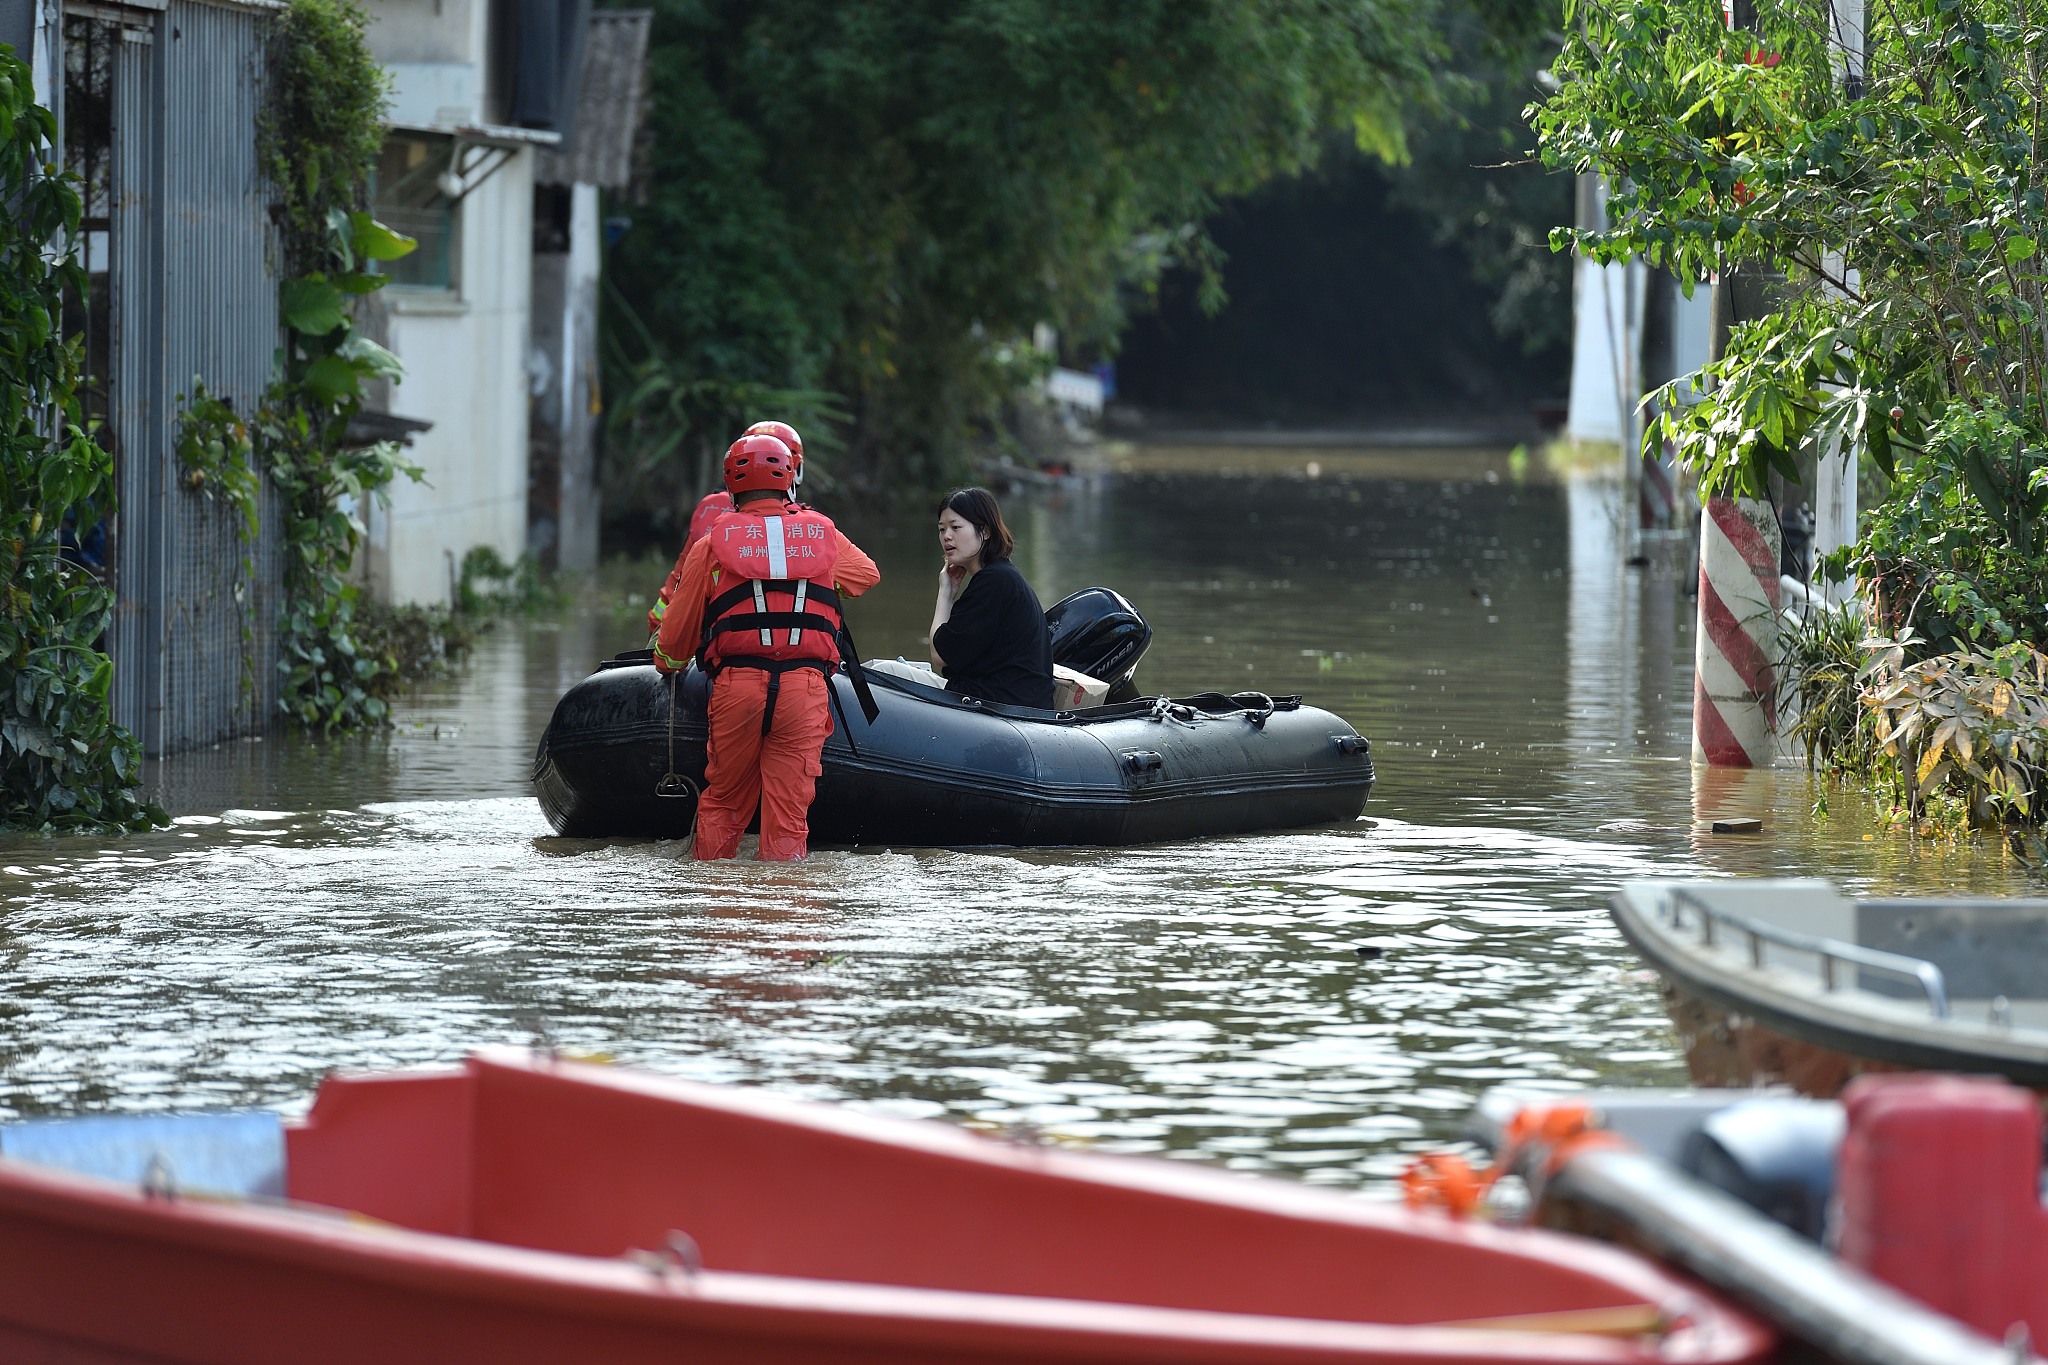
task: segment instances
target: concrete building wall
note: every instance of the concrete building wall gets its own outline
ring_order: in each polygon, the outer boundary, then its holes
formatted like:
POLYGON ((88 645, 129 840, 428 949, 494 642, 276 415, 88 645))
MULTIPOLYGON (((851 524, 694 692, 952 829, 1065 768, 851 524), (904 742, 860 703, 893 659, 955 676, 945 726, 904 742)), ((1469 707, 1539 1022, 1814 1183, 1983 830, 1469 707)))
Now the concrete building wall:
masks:
POLYGON ((476 547, 489 547, 509 563, 525 552, 528 490, 528 351, 531 328, 534 147, 517 145, 518 130, 478 128, 499 118, 500 93, 492 89, 491 6, 486 0, 366 0, 371 50, 393 75, 393 135, 453 138, 458 171, 467 184, 454 206, 447 286, 392 284, 376 298, 374 328, 407 370, 384 396, 390 412, 433 424, 414 439, 409 455, 424 468, 425 482, 398 481, 387 505, 364 509, 369 532, 362 567, 373 595, 395 603, 448 603, 463 556, 476 547))
POLYGON ((367 36, 373 56, 388 67, 414 63, 480 63, 483 59, 487 5, 480 0, 366 0, 362 7, 371 20, 367 36))
POLYGON ((15 57, 30 67, 34 102, 54 111, 62 125, 61 75, 59 58, 62 22, 61 0, 0 0, 0 42, 13 46, 15 57))
POLYGON ((392 287, 383 291, 389 346, 405 364, 407 374, 391 388, 392 410, 434 423, 414 444, 410 454, 425 470, 425 483, 400 482, 393 489, 389 508, 371 509, 367 568, 371 590, 391 602, 446 603, 451 592, 451 570, 472 547, 489 546, 509 562, 524 552, 527 502, 527 340, 529 333, 533 153, 521 149, 459 204, 457 284, 450 290, 392 287))
POLYGON ((598 396, 597 330, 598 286, 601 271, 599 192, 595 185, 580 182, 570 189, 568 251, 536 253, 533 270, 534 289, 531 428, 534 480, 530 513, 535 553, 562 570, 583 571, 597 567, 599 532, 599 501, 595 463, 598 396))
MULTIPOLYGON (((12 47, 16 58, 24 62, 33 62, 33 45, 34 31, 37 14, 34 0, 0 0, 0 43, 12 47)), ((39 102, 42 93, 39 83, 37 91, 39 102)))

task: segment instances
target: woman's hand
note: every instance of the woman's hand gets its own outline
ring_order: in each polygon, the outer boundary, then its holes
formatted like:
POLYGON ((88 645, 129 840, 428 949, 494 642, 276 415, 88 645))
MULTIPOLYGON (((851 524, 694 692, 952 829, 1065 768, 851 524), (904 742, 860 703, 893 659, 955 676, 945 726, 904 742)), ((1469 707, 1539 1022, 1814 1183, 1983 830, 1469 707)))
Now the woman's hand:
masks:
MULTIPOLYGON (((937 594, 930 632, 935 637, 939 629, 947 624, 962 584, 968 576, 966 570, 949 564, 943 567, 939 576, 937 594)), ((943 674, 946 666, 934 643, 930 648, 930 657, 933 668, 943 674)))

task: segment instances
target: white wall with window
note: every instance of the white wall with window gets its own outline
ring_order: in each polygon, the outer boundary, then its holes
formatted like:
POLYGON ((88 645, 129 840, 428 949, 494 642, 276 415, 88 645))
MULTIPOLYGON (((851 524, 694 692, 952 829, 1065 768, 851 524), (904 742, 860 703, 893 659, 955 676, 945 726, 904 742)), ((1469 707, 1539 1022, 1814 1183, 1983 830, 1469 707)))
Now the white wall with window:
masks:
POLYGON ((532 153, 522 149, 450 209, 445 264, 429 260, 412 273, 394 269, 394 282, 382 292, 389 346, 405 363, 406 375, 391 387, 391 411, 434 424, 416 439, 410 453, 425 469, 425 483, 396 483, 388 506, 372 509, 367 570, 371 590, 388 601, 437 603, 449 601, 455 570, 468 550, 487 545, 509 563, 524 553, 528 494, 526 338, 529 329, 532 153))
POLYGON ((376 297, 384 343, 405 363, 406 375, 389 388, 389 412, 433 424, 414 439, 410 454, 425 470, 425 482, 395 484, 388 507, 365 508, 369 534, 363 566, 370 591, 389 602, 449 602, 463 556, 485 545, 510 562, 526 550, 528 455, 527 339, 530 331, 533 181, 536 149, 560 142, 547 128, 508 126, 517 43, 513 7, 474 0, 369 0, 371 47, 393 76, 391 127, 376 169, 374 199, 380 218, 419 240, 418 251, 387 266, 392 282, 376 297))

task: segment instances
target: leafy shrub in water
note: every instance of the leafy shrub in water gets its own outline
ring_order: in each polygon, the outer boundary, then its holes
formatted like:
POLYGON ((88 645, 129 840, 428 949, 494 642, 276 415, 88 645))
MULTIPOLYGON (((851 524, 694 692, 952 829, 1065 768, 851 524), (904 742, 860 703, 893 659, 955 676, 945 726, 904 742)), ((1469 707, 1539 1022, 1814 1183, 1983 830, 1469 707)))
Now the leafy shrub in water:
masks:
POLYGON ((1859 616, 1842 610, 1815 610, 1780 628, 1779 714, 1798 717, 1789 735, 1805 749, 1809 763, 1853 771, 1866 771, 1875 752, 1870 742, 1874 736, 1863 700, 1863 674, 1870 655, 1865 647, 1866 628, 1859 616))
POLYGON ((1936 793, 1946 789, 1963 798, 1979 820, 2014 819, 2036 824, 2042 819, 2043 777, 2048 774, 2048 656, 2020 642, 1990 652, 1960 651, 1909 663, 1911 635, 1867 641, 1872 653, 1865 672, 1864 701, 1878 719, 1877 746, 1896 766, 1894 775, 1912 810, 1919 812, 1936 793))
POLYGON ((560 604, 558 589, 544 577, 536 561, 528 554, 508 563, 490 546, 474 546, 464 555, 460 568, 457 595, 461 615, 474 619, 507 613, 531 613, 560 604))
POLYGON ((51 161, 56 120, 33 102, 29 67, 0 50, 0 200, 8 209, 0 219, 0 828, 84 829, 145 828, 165 817, 134 793, 141 758, 135 738, 113 723, 110 699, 112 664, 98 644, 111 619, 113 596, 107 585, 64 545, 67 533, 94 526, 114 508, 113 461, 86 427, 78 401, 80 349, 60 336, 58 324, 65 289, 84 295, 86 278, 75 256, 52 251, 52 244, 74 241, 82 212, 76 179, 57 173, 51 161))
POLYGON ((441 606, 408 605, 389 606, 373 601, 360 602, 354 621, 356 645, 360 656, 377 664, 377 673, 368 685, 373 695, 387 701, 409 684, 441 674, 472 649, 476 633, 472 620, 441 606))
POLYGON ((1865 623, 1851 611, 1816 611, 1782 631, 1781 701, 1799 713, 1790 735, 1804 747, 1810 763, 1867 777, 1892 794, 1898 812, 1921 822, 1938 809, 1952 810, 1960 823, 2040 825, 2048 815, 2048 656, 2022 642, 1927 655, 1924 641, 1908 630, 1888 636, 1867 636, 1865 623))

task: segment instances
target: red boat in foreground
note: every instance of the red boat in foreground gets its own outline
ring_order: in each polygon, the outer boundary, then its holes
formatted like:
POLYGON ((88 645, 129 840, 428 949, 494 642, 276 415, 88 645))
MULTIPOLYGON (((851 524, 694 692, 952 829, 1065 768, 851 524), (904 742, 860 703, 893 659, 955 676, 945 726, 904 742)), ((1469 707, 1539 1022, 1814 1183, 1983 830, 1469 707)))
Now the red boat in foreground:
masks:
MULTIPOLYGON (((1706 1292, 1622 1251, 1564 1235, 1496 1228, 1311 1189, 1170 1163, 1027 1147, 948 1128, 511 1051, 491 1051, 454 1070, 329 1078, 305 1121, 285 1127, 282 1200, 198 1194, 155 1155, 142 1182, 120 1182, 0 1158, 0 1359, 45 1365, 474 1362, 604 1362, 1254 1362, 1762 1362, 1775 1348, 1770 1332, 1706 1292)), ((29 1150, 0 1129, 0 1151, 29 1150)))

